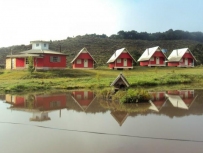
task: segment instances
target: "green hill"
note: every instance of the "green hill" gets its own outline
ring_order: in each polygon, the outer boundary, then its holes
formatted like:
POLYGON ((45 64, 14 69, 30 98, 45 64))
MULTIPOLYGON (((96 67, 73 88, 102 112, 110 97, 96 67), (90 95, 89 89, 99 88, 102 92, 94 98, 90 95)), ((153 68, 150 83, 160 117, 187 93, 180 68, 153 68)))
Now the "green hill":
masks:
MULTIPOLYGON (((97 65, 100 66, 106 66, 107 61, 116 50, 125 47, 133 56, 136 60, 138 59, 145 49, 150 47, 159 46, 164 49, 168 49, 167 56, 168 56, 173 49, 182 48, 188 47, 196 57, 197 61, 198 60, 197 64, 202 64, 203 62, 203 43, 199 42, 200 41, 186 40, 162 40, 152 41, 144 40, 122 39, 117 39, 109 37, 102 37, 92 34, 94 35, 75 36, 77 37, 64 39, 65 40, 50 41, 50 48, 51 50, 60 51, 67 54, 67 64, 69 68, 70 66, 70 62, 79 51, 84 47, 88 48, 87 49, 95 59, 97 61, 97 65)), ((11 54, 18 54, 19 52, 31 49, 31 45, 21 45, 17 46, 13 46, 5 48, 0 48, 0 64, 4 66, 5 62, 6 55, 11 54)))

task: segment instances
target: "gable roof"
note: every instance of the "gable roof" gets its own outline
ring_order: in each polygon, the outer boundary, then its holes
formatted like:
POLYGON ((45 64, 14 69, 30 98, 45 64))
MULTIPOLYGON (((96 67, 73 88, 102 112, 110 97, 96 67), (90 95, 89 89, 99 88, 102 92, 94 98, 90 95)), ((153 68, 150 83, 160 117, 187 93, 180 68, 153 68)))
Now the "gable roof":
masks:
POLYGON ((85 52, 89 54, 94 61, 95 62, 96 62, 89 52, 88 52, 86 48, 84 46, 84 48, 80 50, 80 51, 70 63, 73 63, 81 53, 85 52))
POLYGON ((181 60, 184 55, 187 51, 191 54, 194 59, 196 60, 196 59, 188 48, 183 48, 181 49, 176 49, 172 51, 168 58, 168 61, 172 61, 177 62, 181 60))
POLYGON ((154 53, 158 50, 160 50, 163 54, 165 57, 166 58, 167 58, 165 54, 162 52, 160 47, 158 46, 150 48, 148 48, 146 49, 138 60, 140 62, 141 61, 145 61, 150 60, 150 59, 154 53))
POLYGON ((30 49, 32 50, 29 50, 21 52, 19 53, 26 54, 53 54, 66 55, 66 54, 60 52, 48 50, 34 49, 30 49))
POLYGON ((121 72, 117 77, 111 84, 110 86, 114 86, 117 82, 119 79, 123 79, 122 80, 128 88, 130 85, 127 80, 122 74, 121 72))
POLYGON ((107 62, 108 63, 114 62, 121 54, 124 50, 125 51, 130 55, 132 59, 136 62, 135 60, 131 55, 126 48, 122 48, 115 51, 115 52, 107 62))

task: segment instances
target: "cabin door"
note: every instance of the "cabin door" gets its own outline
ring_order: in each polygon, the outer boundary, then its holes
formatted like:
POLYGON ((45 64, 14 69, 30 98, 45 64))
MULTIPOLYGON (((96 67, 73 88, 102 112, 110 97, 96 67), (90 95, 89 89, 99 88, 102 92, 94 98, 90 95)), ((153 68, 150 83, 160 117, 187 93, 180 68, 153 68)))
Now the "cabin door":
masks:
POLYGON ((159 57, 156 57, 156 64, 159 64, 160 62, 159 57))
POLYGON ((14 68, 15 59, 13 57, 11 60, 11 69, 15 69, 14 68))
POLYGON ((84 99, 88 99, 88 92, 86 91, 84 91, 84 99))
POLYGON ((127 59, 124 59, 124 66, 127 66, 127 59))
POLYGON ((186 67, 188 64, 188 60, 189 59, 185 58, 185 63, 186 67))
POLYGON ((25 58, 25 68, 28 68, 29 66, 29 62, 28 58, 25 58))
POLYGON ((88 67, 88 60, 86 59, 84 59, 84 67, 88 67))

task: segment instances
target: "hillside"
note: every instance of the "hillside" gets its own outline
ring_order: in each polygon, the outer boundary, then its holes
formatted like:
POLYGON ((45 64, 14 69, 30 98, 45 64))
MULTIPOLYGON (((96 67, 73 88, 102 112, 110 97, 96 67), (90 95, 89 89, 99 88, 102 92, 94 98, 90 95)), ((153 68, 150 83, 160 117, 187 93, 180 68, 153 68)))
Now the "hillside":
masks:
MULTIPOLYGON (((84 47, 86 47, 89 52, 90 52, 97 62, 97 65, 100 66, 106 65, 107 60, 108 60, 115 51, 116 50, 124 47, 128 49, 128 50, 134 57, 137 60, 145 49, 150 47, 159 46, 164 49, 168 49, 167 56, 168 56, 173 49, 179 48, 183 48, 188 47, 196 57, 198 60, 198 64, 202 64, 203 62, 203 43, 197 42, 199 41, 185 40, 163 40, 151 41, 143 40, 121 39, 115 39, 107 37, 99 37, 96 35, 87 35, 83 36, 76 36, 78 37, 63 39, 65 40, 50 41, 50 48, 51 50, 60 51, 67 54, 67 64, 69 68, 70 66, 70 62, 79 51, 84 47)), ((5 59, 6 55, 10 54, 12 49, 12 54, 18 54, 19 52, 31 49, 31 45, 20 45, 18 46, 13 46, 5 48, 0 48, 0 65, 5 64, 5 59)))

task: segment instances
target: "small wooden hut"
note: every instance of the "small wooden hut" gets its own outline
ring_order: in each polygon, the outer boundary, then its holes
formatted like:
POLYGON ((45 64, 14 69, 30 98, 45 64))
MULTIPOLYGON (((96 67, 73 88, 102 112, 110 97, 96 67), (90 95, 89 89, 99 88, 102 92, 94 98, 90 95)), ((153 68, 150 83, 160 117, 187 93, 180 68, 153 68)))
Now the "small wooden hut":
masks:
POLYGON ((116 91, 120 89, 124 89, 130 86, 130 85, 127 80, 123 75, 121 72, 113 82, 112 82, 110 86, 112 86, 116 89, 114 90, 116 91))

